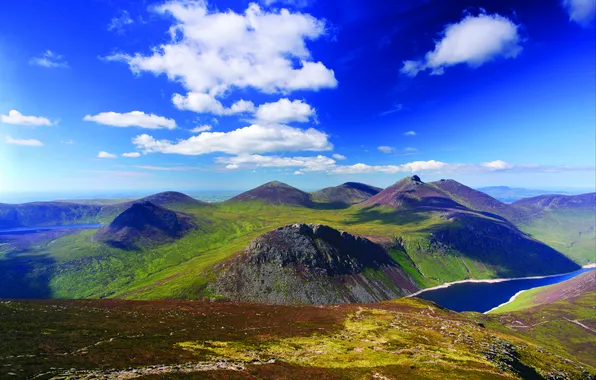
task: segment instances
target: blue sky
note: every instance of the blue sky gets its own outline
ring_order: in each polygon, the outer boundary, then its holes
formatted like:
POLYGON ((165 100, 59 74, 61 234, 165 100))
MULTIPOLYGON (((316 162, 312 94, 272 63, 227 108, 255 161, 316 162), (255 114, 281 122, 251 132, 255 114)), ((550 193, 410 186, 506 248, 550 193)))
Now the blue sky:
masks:
POLYGON ((426 180, 453 178, 474 187, 496 185, 538 188, 594 188, 596 152, 596 49, 594 0, 494 1, 427 1, 373 2, 361 0, 320 1, 296 0, 250 2, 246 1, 94 1, 82 2, 26 0, 2 2, 0 14, 0 192, 50 192, 118 190, 242 190, 276 179, 309 190, 353 180, 383 186, 414 173, 426 180))

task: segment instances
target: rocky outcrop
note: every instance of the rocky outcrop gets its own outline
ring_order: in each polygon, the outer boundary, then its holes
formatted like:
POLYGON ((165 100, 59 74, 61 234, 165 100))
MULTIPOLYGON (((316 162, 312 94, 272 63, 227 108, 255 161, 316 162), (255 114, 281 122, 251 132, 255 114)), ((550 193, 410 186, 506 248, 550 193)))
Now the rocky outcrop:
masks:
POLYGON ((123 249, 130 250, 159 245, 175 240, 182 237, 188 232, 196 228, 193 218, 191 216, 173 211, 156 205, 148 201, 141 201, 134 204, 120 214, 107 226, 100 229, 96 234, 96 240, 123 249))
POLYGON ((325 304, 382 301, 413 293, 417 288, 401 268, 387 253, 383 248, 367 239, 336 230, 328 226, 312 224, 295 224, 276 229, 253 240, 247 248, 236 256, 215 268, 217 279, 211 283, 212 291, 221 296, 236 300, 281 304, 325 304))

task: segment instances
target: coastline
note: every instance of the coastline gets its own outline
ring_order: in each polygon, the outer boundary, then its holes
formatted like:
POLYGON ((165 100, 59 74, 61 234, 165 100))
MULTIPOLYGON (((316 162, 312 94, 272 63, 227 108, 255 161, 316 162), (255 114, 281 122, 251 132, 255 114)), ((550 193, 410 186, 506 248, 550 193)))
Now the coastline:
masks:
MULTIPOLYGON (((570 272, 551 275, 541 276, 520 277, 512 278, 484 279, 476 279, 460 280, 452 282, 449 282, 429 288, 422 289, 416 292, 406 296, 407 297, 415 297, 425 292, 449 287, 453 285, 467 283, 497 283, 501 282, 517 280, 534 279, 540 279, 554 277, 571 274, 582 270, 583 269, 587 269, 596 268, 596 263, 592 263, 583 266, 579 269, 575 271, 570 272)), ((507 302, 510 302, 514 299, 512 299, 507 302)), ((513 296, 514 298, 517 294, 513 296)))
POLYGON ((524 289, 526 290, 522 290, 516 293, 507 301, 483 313, 484 314, 488 314, 493 311, 497 309, 514 301, 518 296, 527 291, 531 289, 524 289))

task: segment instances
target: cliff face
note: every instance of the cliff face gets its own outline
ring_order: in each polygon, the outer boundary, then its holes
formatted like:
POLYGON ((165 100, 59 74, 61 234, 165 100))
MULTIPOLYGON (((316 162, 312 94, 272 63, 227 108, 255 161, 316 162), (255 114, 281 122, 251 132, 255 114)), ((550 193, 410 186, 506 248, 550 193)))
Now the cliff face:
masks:
POLYGON ((281 304, 321 304, 380 301, 394 298, 415 292, 417 288, 399 266, 385 251, 382 247, 366 239, 322 225, 295 224, 282 227, 258 237, 239 255, 216 267, 217 279, 210 285, 215 293, 225 297, 237 300, 281 304))

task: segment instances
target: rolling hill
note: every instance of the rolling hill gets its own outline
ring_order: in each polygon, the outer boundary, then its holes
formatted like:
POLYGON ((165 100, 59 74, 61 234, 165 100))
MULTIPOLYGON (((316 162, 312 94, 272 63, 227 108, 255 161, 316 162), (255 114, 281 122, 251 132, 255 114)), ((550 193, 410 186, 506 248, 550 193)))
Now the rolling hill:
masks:
POLYGON ((329 304, 378 301, 391 299, 416 291, 417 287, 398 264, 389 256, 382 247, 366 239, 322 225, 295 224, 282 227, 258 237, 241 253, 214 268, 218 279, 211 283, 211 287, 215 294, 236 300, 265 303, 284 304, 329 304))
POLYGON ((383 189, 372 186, 355 182, 347 182, 339 186, 329 187, 316 191, 312 193, 312 199, 316 202, 339 205, 337 206, 348 206, 362 202, 379 193, 383 189))
POLYGON ((253 189, 240 194, 224 202, 229 203, 243 201, 257 201, 274 205, 289 205, 309 207, 313 205, 310 194, 279 181, 272 181, 253 189))
POLYGON ((144 248, 169 243, 184 236, 189 231, 197 227, 190 215, 179 213, 154 204, 147 200, 138 202, 134 203, 127 209, 120 214, 108 225, 99 229, 95 236, 96 240, 122 249, 129 250, 144 248))

